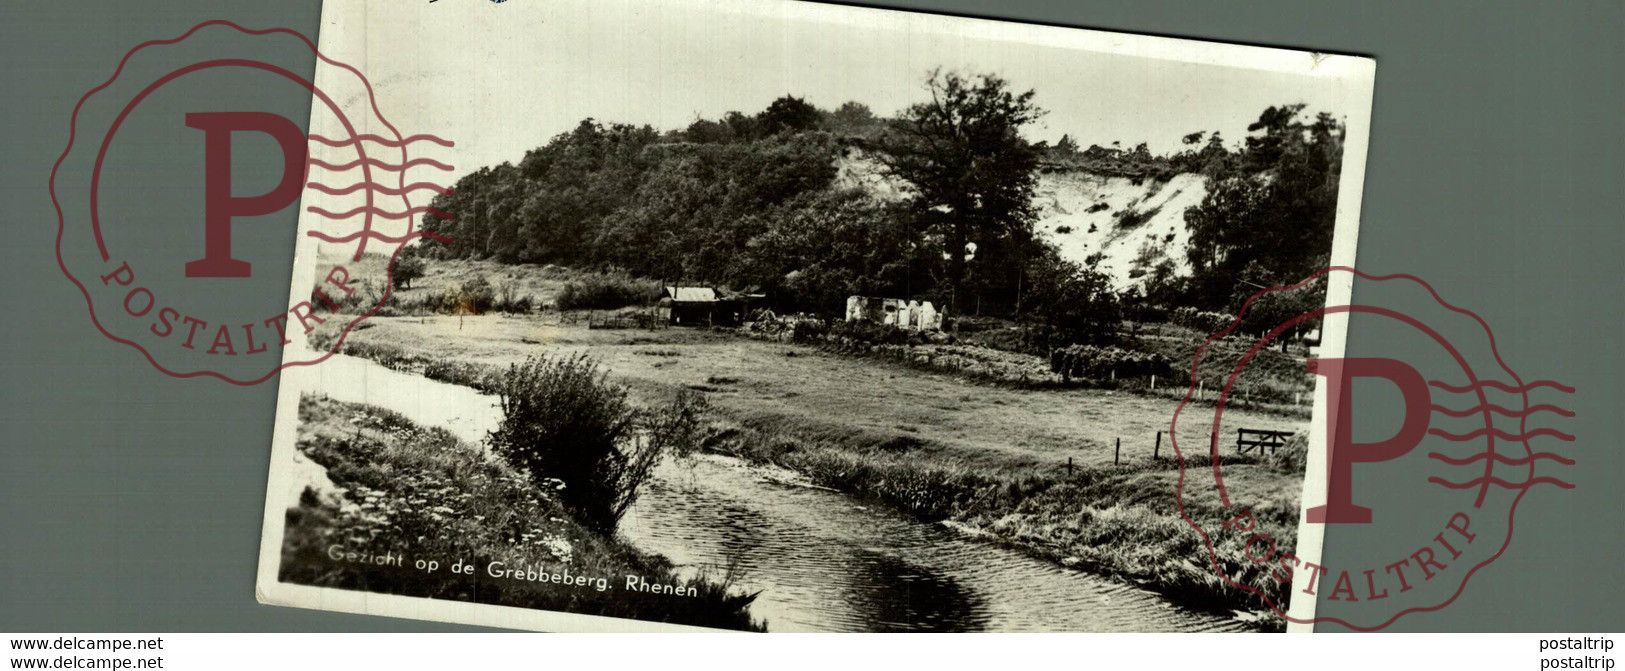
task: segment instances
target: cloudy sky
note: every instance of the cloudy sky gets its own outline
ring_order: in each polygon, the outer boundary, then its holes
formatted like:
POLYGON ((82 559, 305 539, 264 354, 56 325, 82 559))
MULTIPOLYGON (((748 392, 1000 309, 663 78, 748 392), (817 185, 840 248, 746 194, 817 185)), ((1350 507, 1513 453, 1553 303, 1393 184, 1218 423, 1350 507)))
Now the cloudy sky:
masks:
POLYGON ((924 98, 923 81, 932 68, 998 73, 1022 89, 1032 89, 1047 115, 1027 132, 1032 139, 1052 141, 1068 133, 1082 145, 1148 142, 1156 153, 1177 148, 1181 136, 1196 130, 1218 130, 1234 142, 1267 105, 1297 102, 1344 117, 1366 113, 1370 82, 1356 83, 1370 63, 1342 57, 1319 60, 1306 53, 775 0, 442 0, 431 2, 336 0, 327 2, 319 42, 324 53, 358 67, 374 83, 383 112, 404 134, 431 133, 457 141, 456 148, 435 153, 456 163, 456 174, 511 160, 588 117, 674 129, 733 110, 754 114, 780 95, 794 94, 827 109, 853 99, 886 116, 924 98))

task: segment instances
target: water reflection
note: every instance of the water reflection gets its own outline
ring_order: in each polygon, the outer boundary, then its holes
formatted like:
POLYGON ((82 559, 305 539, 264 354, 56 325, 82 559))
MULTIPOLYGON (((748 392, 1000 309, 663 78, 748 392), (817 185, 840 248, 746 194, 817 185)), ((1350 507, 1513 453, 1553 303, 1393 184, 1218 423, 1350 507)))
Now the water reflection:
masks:
POLYGON ((688 466, 663 465, 622 525, 622 532, 638 546, 664 555, 692 570, 734 565, 743 571, 742 586, 761 593, 751 610, 777 631, 1011 631, 1209 630, 1237 628, 1232 620, 1184 611, 1143 590, 1078 572, 920 522, 880 506, 862 505, 845 494, 781 483, 782 478, 765 477, 759 469, 726 457, 701 456, 688 466))

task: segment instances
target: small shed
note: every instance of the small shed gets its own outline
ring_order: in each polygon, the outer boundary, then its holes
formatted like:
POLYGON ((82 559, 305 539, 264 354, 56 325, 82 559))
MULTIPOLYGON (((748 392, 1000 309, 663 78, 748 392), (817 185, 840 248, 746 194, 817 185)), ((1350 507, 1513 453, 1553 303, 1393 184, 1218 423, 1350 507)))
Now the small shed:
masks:
POLYGON ((727 322, 728 315, 715 289, 711 287, 691 286, 665 286, 657 306, 657 314, 670 324, 677 325, 710 325, 727 322))

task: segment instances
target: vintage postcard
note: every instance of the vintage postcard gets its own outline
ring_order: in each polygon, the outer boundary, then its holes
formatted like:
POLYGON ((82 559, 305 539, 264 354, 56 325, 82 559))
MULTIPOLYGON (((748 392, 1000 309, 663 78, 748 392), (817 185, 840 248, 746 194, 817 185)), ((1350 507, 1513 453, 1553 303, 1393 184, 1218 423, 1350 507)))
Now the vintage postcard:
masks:
POLYGON ((1283 631, 1311 620, 1321 530, 1303 512, 1325 498, 1322 470, 1325 392, 1309 361, 1341 354, 1346 322, 1316 308, 1349 300, 1350 281, 1324 269, 1352 265, 1376 68, 1369 58, 802 2, 771 0, 536 0, 402 3, 329 0, 324 5, 290 319, 282 324, 294 365, 282 372, 257 588, 263 603, 524 629, 815 631, 1283 631))

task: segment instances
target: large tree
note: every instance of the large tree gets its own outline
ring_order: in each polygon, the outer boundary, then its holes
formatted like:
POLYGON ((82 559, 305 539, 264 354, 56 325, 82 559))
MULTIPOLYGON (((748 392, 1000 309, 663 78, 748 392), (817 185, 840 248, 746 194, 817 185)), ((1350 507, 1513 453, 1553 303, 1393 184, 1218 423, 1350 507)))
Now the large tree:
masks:
POLYGON ((893 175, 912 185, 912 210, 927 234, 940 238, 947 253, 948 304, 957 314, 966 278, 966 245, 974 241, 983 247, 1013 231, 1029 228, 1036 215, 1032 202, 1038 156, 1037 148, 1020 135, 1021 128, 1044 113, 1033 103, 1034 91, 1014 93, 1005 79, 989 74, 967 76, 951 72, 932 71, 926 82, 930 100, 907 107, 876 143, 878 158, 893 175))
POLYGON ((1222 310, 1238 308, 1238 297, 1252 292, 1237 282, 1246 272, 1254 282, 1269 285, 1295 282, 1329 263, 1343 150, 1343 124, 1323 112, 1310 119, 1303 118, 1303 104, 1268 107, 1249 128, 1252 133, 1236 160, 1222 162, 1212 175, 1211 187, 1201 204, 1184 213, 1191 236, 1186 256, 1193 270, 1191 298, 1204 309, 1222 310))

